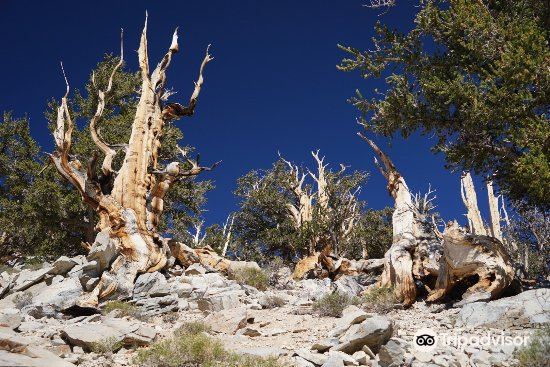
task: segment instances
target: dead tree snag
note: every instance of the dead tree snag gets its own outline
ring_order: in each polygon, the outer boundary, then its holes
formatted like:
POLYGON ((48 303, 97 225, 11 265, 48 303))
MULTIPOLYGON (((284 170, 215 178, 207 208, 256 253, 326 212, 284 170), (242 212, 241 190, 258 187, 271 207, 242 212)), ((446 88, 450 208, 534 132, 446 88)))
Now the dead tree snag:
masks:
POLYGON ((99 299, 114 298, 121 299, 131 295, 135 277, 140 273, 158 270, 166 265, 168 246, 157 229, 162 212, 165 194, 179 181, 212 169, 217 165, 201 166, 198 161, 187 157, 186 151, 181 150, 184 161, 168 163, 162 170, 158 157, 164 125, 168 122, 185 116, 193 115, 202 85, 204 68, 212 59, 208 49, 200 67, 198 79, 187 107, 177 103, 164 104, 169 93, 165 90, 167 70, 174 54, 179 51, 177 29, 174 33, 169 49, 154 70, 150 73, 147 46, 147 21, 146 17, 138 51, 139 65, 141 72, 141 91, 124 160, 120 169, 115 170, 112 166, 116 148, 103 141, 97 131, 97 123, 102 115, 106 96, 111 90, 114 74, 122 62, 122 47, 120 61, 112 72, 106 89, 98 92, 98 104, 96 112, 90 123, 90 131, 94 142, 104 157, 101 167, 102 179, 113 183, 109 186, 100 185, 100 180, 95 173, 95 165, 98 157, 94 156, 86 165, 70 154, 74 124, 70 115, 67 100, 69 93, 69 83, 57 112, 57 124, 54 134, 56 149, 50 156, 60 174, 77 189, 86 203, 98 213, 100 219, 96 228, 100 232, 90 251, 95 258, 107 257, 106 253, 113 254, 107 261, 99 261, 101 270, 105 270, 97 287, 80 302, 81 306, 97 306, 99 299))

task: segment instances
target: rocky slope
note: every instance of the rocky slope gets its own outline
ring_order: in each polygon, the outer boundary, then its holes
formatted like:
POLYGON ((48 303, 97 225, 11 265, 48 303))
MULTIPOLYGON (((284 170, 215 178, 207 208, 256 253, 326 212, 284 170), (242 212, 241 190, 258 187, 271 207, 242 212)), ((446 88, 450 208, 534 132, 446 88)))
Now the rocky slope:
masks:
POLYGON ((520 339, 531 336, 534 329, 550 322, 550 289, 545 288, 526 291, 516 296, 485 303, 474 303, 458 308, 448 305, 417 302, 409 309, 397 308, 377 313, 360 305, 347 307, 341 317, 322 317, 312 311, 312 303, 333 290, 356 297, 374 280, 370 276, 351 277, 345 276, 336 281, 311 279, 295 282, 289 279, 290 270, 279 268, 276 285, 265 291, 237 283, 221 274, 197 264, 184 269, 177 267, 165 274, 159 272, 144 274, 137 279, 131 304, 132 312, 127 315, 120 309, 101 314, 93 309, 83 309, 76 306, 76 299, 84 292, 93 288, 99 279, 95 262, 80 256, 73 258, 63 257, 52 263, 33 269, 16 267, 0 273, 0 357, 0 366, 81 366, 85 367, 116 366, 131 366, 137 349, 171 336, 177 328, 188 321, 204 321, 228 349, 244 355, 278 356, 283 366, 323 367, 344 366, 511 366, 515 365, 514 350, 520 346, 500 341, 499 336, 508 336, 520 339), (429 348, 417 346, 419 332, 436 334, 437 343, 429 348), (494 343, 473 342, 483 336, 499 339, 494 343), (453 343, 453 336, 462 338, 462 344, 453 343))

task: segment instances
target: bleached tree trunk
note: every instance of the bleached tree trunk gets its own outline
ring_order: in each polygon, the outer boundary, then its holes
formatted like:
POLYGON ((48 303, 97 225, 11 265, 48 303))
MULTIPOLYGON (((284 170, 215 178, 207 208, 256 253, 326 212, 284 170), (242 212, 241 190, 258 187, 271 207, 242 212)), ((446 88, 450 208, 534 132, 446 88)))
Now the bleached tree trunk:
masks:
POLYGON ((493 184, 492 180, 487 180, 487 187, 489 207, 490 216, 491 224, 491 235, 497 239, 502 242, 503 240, 501 226, 501 219, 499 211, 498 202, 498 197, 494 193, 493 184))
POLYGON ((467 210, 467 217, 471 233, 479 235, 487 235, 485 227, 482 220, 480 212, 478 208, 477 196, 471 175, 469 172, 463 172, 461 179, 461 194, 463 202, 467 210))
POLYGON ((525 274, 529 274, 530 267, 529 260, 529 246, 527 245, 525 245, 524 250, 524 264, 525 274))
POLYGON ((192 246, 195 248, 201 247, 202 243, 203 243, 206 236, 206 235, 207 234, 202 232, 202 228, 205 222, 201 220, 199 221, 193 225, 194 233, 188 230, 188 234, 191 236, 192 240, 192 246))
POLYGON ((313 219, 313 207, 312 203, 313 199, 313 194, 308 190, 303 188, 306 176, 306 174, 300 171, 300 169, 297 165, 293 165, 290 161, 284 160, 281 156, 281 158, 289 168, 291 175, 291 180, 290 185, 296 199, 295 202, 287 203, 287 207, 290 217, 293 221, 295 228, 299 228, 313 219))
POLYGON ((231 242, 233 225, 234 223, 235 216, 231 214, 232 215, 229 215, 224 225, 222 234, 223 234, 224 239, 224 243, 221 255, 223 257, 225 257, 229 246, 231 242))
POLYGON ((319 150, 316 152, 310 152, 316 161, 317 165, 317 175, 309 171, 310 176, 316 181, 317 185, 317 197, 318 203, 321 209, 325 212, 324 215, 329 209, 329 196, 327 191, 328 185, 325 172, 327 165, 324 164, 325 157, 319 158, 319 150))
POLYGON ((413 259, 412 254, 417 244, 415 236, 416 230, 416 225, 414 211, 413 198, 403 178, 387 155, 379 149, 375 143, 359 132, 358 135, 368 143, 382 162, 383 166, 379 164, 378 160, 375 157, 375 162, 380 171, 387 181, 387 187, 390 194, 394 199, 394 212, 392 217, 393 235, 393 241, 392 245, 385 255, 384 270, 381 277, 380 285, 383 287, 390 287, 394 288, 396 296, 402 299, 404 305, 410 305, 415 301, 417 293, 413 275, 413 259))
MULTIPOLYGON (((68 107, 69 84, 57 112, 57 126, 54 133, 57 150, 50 156, 60 174, 79 190, 83 199, 100 217, 97 228, 102 236, 108 235, 109 243, 107 247, 112 246, 116 249, 114 258, 102 262, 104 272, 97 287, 80 301, 81 306, 97 306, 99 299, 129 297, 133 290, 133 283, 138 273, 156 271, 166 264, 167 246, 157 229, 163 210, 164 198, 170 187, 182 179, 196 175, 215 166, 203 167, 182 152, 186 162, 172 162, 163 170, 159 169, 158 154, 164 126, 167 122, 181 117, 193 115, 203 80, 204 66, 213 59, 207 51, 200 68, 199 76, 187 107, 176 103, 164 104, 165 95, 166 72, 173 56, 179 50, 177 30, 174 34, 168 51, 154 70, 150 74, 147 46, 147 18, 141 37, 138 54, 142 82, 140 96, 132 126, 131 136, 126 151, 122 167, 116 172, 111 165, 117 149, 103 140, 97 132, 97 124, 103 112, 106 96, 111 90, 113 78, 123 59, 121 45, 121 59, 111 74, 106 91, 98 91, 98 104, 96 112, 90 123, 90 131, 94 142, 103 154, 100 177, 96 177, 95 166, 98 158, 95 154, 86 164, 82 164, 70 151, 74 126, 68 107), (114 182, 110 187, 100 186, 100 182, 114 182)), ((90 252, 100 257, 106 245, 97 239, 90 252)))
MULTIPOLYGON (((312 222, 313 216, 313 199, 315 194, 303 186, 307 175, 301 171, 297 165, 293 165, 290 161, 285 160, 281 157, 282 161, 289 167, 291 179, 290 185, 295 197, 294 202, 287 203, 288 214, 292 220, 296 229, 299 229, 312 222)), ((316 254, 316 240, 310 240, 308 248, 308 255, 312 256, 316 254)))

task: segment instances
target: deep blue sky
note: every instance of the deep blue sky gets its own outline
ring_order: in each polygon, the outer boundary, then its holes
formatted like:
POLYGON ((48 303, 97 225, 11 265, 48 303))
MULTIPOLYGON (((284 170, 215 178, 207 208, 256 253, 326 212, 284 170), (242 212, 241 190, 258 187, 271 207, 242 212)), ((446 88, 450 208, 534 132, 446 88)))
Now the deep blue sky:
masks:
MULTIPOLYGON (((335 66, 346 55, 335 46, 339 43, 364 49, 369 47, 375 21, 381 20, 403 30, 410 29, 416 9, 413 1, 404 1, 384 15, 362 6, 367 0, 323 1, 126 1, 22 1, 0 0, 0 29, 2 49, 0 68, 3 72, 0 88, 0 111, 12 110, 16 116, 29 115, 34 136, 45 150, 52 150, 53 145, 43 114, 48 98, 60 98, 65 88, 58 64, 62 59, 72 88, 82 88, 91 70, 107 51, 118 54, 120 27, 125 30, 125 57, 131 69, 137 69, 137 48, 146 8, 149 12, 148 44, 151 65, 156 64, 169 45, 173 28, 180 26, 180 52, 173 61, 168 76, 168 84, 179 92, 175 97, 188 101, 207 44, 211 43, 215 60, 208 65, 196 115, 177 122, 185 133, 185 143, 197 146, 204 162, 224 161, 215 171, 204 176, 215 180, 217 188, 209 194, 207 222, 221 222, 237 205, 232 193, 237 179, 251 169, 271 167, 279 151, 288 159, 312 165, 310 150, 319 149, 336 168, 340 161, 353 168, 371 171, 371 177, 361 194, 371 207, 379 208, 392 203, 385 189, 385 182, 372 163, 372 150, 355 135, 359 127, 355 124, 356 110, 345 101, 358 87, 367 97, 383 83, 363 80, 357 75, 338 72, 335 66)), ((390 146, 384 139, 374 138, 391 157, 413 191, 426 190, 429 182, 437 189, 438 209, 445 219, 458 218, 463 221, 463 209, 459 191, 459 176, 444 169, 443 157, 432 155, 428 148, 434 143, 426 137, 415 136, 407 141, 396 139, 390 146)), ((482 185, 477 185, 480 203, 485 210, 486 193, 482 185)))

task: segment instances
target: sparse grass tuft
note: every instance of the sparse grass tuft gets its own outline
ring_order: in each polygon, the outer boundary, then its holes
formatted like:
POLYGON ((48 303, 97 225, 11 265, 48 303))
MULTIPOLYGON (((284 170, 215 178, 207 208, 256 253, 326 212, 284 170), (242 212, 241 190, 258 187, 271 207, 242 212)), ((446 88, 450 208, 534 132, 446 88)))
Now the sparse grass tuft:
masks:
POLYGON ((102 355, 107 355, 107 356, 111 355, 115 352, 122 348, 123 344, 122 340, 118 340, 114 337, 110 337, 91 344, 90 351, 102 355))
POLYGON ((166 323, 173 324, 179 319, 179 313, 177 312, 168 312, 162 316, 162 321, 166 323))
POLYGON ((395 295, 393 288, 387 287, 376 287, 368 290, 363 296, 361 301, 362 301, 363 308, 377 312, 385 312, 391 310, 399 301, 395 295))
POLYGON ((275 295, 269 295, 267 296, 266 297, 265 302, 263 305, 266 309, 270 309, 283 306, 286 304, 286 300, 282 297, 275 295))
POLYGON ((36 270, 41 269, 44 265, 44 259, 40 257, 36 256, 37 257, 29 257, 25 260, 24 264, 24 268, 28 270, 36 270))
POLYGON ((178 335, 190 334, 191 335, 197 335, 203 333, 211 333, 212 331, 211 327, 205 323, 200 321, 197 321, 193 322, 188 322, 184 323, 181 327, 176 330, 175 334, 178 335))
POLYGON ((341 317, 343 311, 347 306, 351 305, 355 305, 361 302, 358 297, 351 297, 346 294, 337 292, 333 292, 324 295, 313 303, 313 310, 321 316, 341 317))
POLYGON ((263 291, 267 289, 269 284, 269 277, 265 271, 250 267, 242 269, 240 269, 234 272, 232 278, 240 284, 245 284, 254 287, 259 290, 263 291))
POLYGON ((133 363, 143 367, 241 367, 283 367, 274 359, 265 359, 257 357, 241 356, 225 350, 219 341, 204 334, 203 331, 207 331, 208 327, 204 324, 199 322, 185 324, 176 332, 174 337, 157 342, 150 347, 146 349, 139 350, 133 363))
POLYGON ((524 347, 517 352, 517 357, 519 361, 518 367, 546 366, 550 366, 550 326, 546 325, 542 329, 535 332, 531 338, 531 342, 525 347, 524 347))
POLYGON ((138 307, 130 303, 122 301, 109 301, 103 306, 102 313, 106 315, 113 311, 117 310, 117 316, 122 317, 129 316, 138 319, 140 318, 140 311, 138 307))
POLYGON ((20 310, 26 306, 32 304, 32 302, 33 296, 31 292, 25 291, 25 292, 14 295, 13 302, 16 308, 20 310))
POLYGON ((271 286, 276 286, 279 282, 283 280, 281 272, 281 269, 285 268, 285 264, 281 257, 276 256, 266 265, 265 270, 268 276, 268 281, 271 286))
POLYGON ((8 274, 12 274, 16 272, 16 270, 11 266, 4 264, 0 264, 0 273, 6 272, 8 274))

